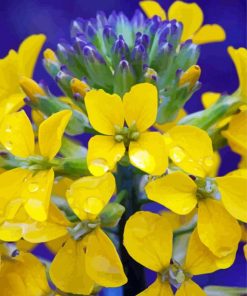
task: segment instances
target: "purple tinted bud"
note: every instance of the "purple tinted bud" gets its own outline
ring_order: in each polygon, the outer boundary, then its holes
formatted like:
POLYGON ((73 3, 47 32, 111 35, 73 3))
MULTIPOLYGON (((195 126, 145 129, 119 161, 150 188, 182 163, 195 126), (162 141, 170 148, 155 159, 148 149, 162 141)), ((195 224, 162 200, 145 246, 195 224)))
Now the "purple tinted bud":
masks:
POLYGON ((143 14, 140 10, 136 10, 134 15, 131 21, 132 25, 137 28, 143 27, 145 23, 145 18, 143 14))
POLYGON ((83 33, 85 29, 85 27, 86 21, 82 18, 78 18, 72 22, 71 29, 71 36, 73 37, 77 35, 79 33, 83 33))
POLYGON ((129 54, 129 50, 128 46, 125 41, 122 35, 120 35, 118 39, 115 42, 112 48, 112 53, 116 55, 121 58, 128 55, 129 54))
POLYGON ((81 101, 82 100, 82 96, 78 93, 74 93, 73 96, 73 98, 77 101, 81 101))
POLYGON ((103 38, 107 40, 107 39, 111 39, 111 38, 113 39, 117 39, 117 37, 112 27, 108 25, 104 27, 103 32, 103 38))
POLYGON ((89 45, 85 45, 87 46, 84 46, 83 50, 83 54, 86 60, 87 60, 91 62, 97 62, 103 64, 105 64, 105 60, 104 59, 96 49, 89 45))
POLYGON ((142 44, 138 45, 133 48, 132 54, 131 56, 133 60, 141 60, 145 61, 146 59, 147 54, 145 48, 142 44))
POLYGON ((104 12, 103 11, 99 11, 96 15, 96 20, 99 28, 102 28, 108 24, 107 18, 104 12))
POLYGON ((192 44, 192 40, 190 39, 186 40, 185 42, 181 44, 180 48, 182 49, 182 48, 190 46, 192 44))
POLYGON ((119 66, 120 70, 124 71, 129 69, 129 65, 128 61, 123 59, 123 60, 120 61, 119 66))
POLYGON ((88 37, 90 38, 94 38, 94 37, 97 33, 96 28, 95 30, 95 26, 93 26, 91 22, 88 22, 87 27, 86 25, 86 30, 85 30, 88 37))
POLYGON ((118 16, 116 12, 117 11, 113 11, 109 17, 108 20, 109 25, 110 25, 114 28, 116 25, 118 20, 118 16))

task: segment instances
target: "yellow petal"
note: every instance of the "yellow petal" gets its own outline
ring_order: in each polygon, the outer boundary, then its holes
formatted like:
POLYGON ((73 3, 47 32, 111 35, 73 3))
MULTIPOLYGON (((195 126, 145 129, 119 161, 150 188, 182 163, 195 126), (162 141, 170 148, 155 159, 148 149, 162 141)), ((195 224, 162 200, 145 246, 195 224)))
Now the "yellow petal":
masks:
POLYGON ((218 151, 214 151, 213 160, 213 165, 208 173, 209 178, 210 177, 214 177, 218 175, 218 173, 221 163, 221 157, 218 151))
POLYGON ((32 35, 25 39, 20 46, 18 52, 18 57, 19 71, 20 75, 23 75, 28 77, 31 78, 33 74, 34 67, 41 49, 46 39, 45 35, 41 34, 37 34, 39 35, 32 35))
POLYGON ((122 264, 115 247, 112 242, 104 232, 99 228, 90 233, 88 239, 88 244, 86 254, 86 270, 89 276, 99 285, 106 287, 117 287, 123 285, 127 282, 127 279, 124 272, 122 264))
POLYGON ((205 292, 193 281, 190 279, 186 281, 185 281, 177 291, 175 295, 178 296, 207 296, 205 292))
POLYGON ((60 237, 57 239, 46 242, 46 246, 53 254, 57 254, 57 253, 59 250, 69 238, 69 235, 64 235, 66 236, 60 237))
POLYGON ((183 215, 190 213, 195 207, 197 203, 196 193, 197 187, 194 181, 189 177, 185 174, 181 172, 175 172, 150 182, 146 185, 145 190, 149 199, 150 199, 161 204, 174 212, 178 214, 183 215))
POLYGON ((69 222, 62 213, 55 205, 51 204, 49 210, 48 217, 47 221, 43 222, 32 221, 28 221, 25 225, 23 223, 23 238, 28 241, 33 243, 37 243, 50 241, 66 236, 68 233, 67 229, 70 224, 69 222))
POLYGON ((169 265, 172 253, 172 231, 171 226, 167 220, 163 217, 157 214, 141 211, 137 212, 129 218, 125 226, 124 235, 124 245, 131 257, 139 263, 148 268, 154 271, 159 272, 161 271, 169 265))
POLYGON ((156 128, 160 131, 162 132, 166 132, 176 125, 178 121, 179 121, 184 117, 185 117, 187 113, 186 112, 184 109, 180 109, 174 121, 162 124, 157 124, 157 123, 153 126, 156 128))
POLYGON ((129 149, 129 156, 131 164, 144 171, 147 173, 154 175, 159 175, 163 174, 166 170, 168 166, 168 158, 166 146, 161 134, 157 132, 146 132, 141 134, 137 141, 130 142, 129 149))
POLYGON ((38 138, 39 136, 39 146, 42 156, 49 158, 50 160, 54 158, 58 152, 61 146, 61 143, 64 132, 67 125, 72 115, 72 111, 68 110, 63 110, 52 115, 47 119, 40 124, 38 138))
POLYGON ((109 170, 113 170, 116 164, 124 155, 125 151, 125 147, 123 143, 116 142, 112 136, 106 136, 96 135, 89 140, 88 146, 88 150, 87 159, 88 167, 91 173, 96 176, 100 176, 104 174, 109 170))
POLYGON ((123 98, 124 111, 127 124, 130 127, 134 125, 139 132, 143 132, 153 125, 156 119, 158 109, 158 94, 156 86, 148 83, 141 83, 132 87, 130 91, 126 93, 123 98))
MULTIPOLYGON (((234 217, 239 220, 243 222, 247 222, 247 176, 227 175, 228 176, 220 177, 216 178, 216 182, 219 190, 221 194, 222 202, 227 211, 234 217)), ((242 170, 245 171, 247 170, 242 170)))
POLYGON ((229 145, 234 152, 238 153, 243 156, 247 155, 247 110, 245 110, 234 116, 232 118, 229 125, 228 129, 222 132, 222 134, 228 141, 229 145))
POLYGON ((6 116, 5 117, 0 126, 0 140, 4 147, 12 154, 16 156, 26 158, 34 153, 34 135, 31 123, 24 111, 19 112, 13 113, 6 116))
POLYGON ((217 102, 221 95, 220 93, 210 92, 206 92, 204 93, 203 93, 201 98, 203 106, 206 110, 208 108, 217 102))
POLYGON ((17 242, 16 241, 16 246, 18 250, 25 252, 31 252, 37 245, 38 244, 31 243, 22 239, 20 240, 17 242))
POLYGON ((240 93, 241 97, 244 102, 247 102, 247 49, 245 48, 241 48, 235 49, 232 47, 228 47, 228 52, 230 56, 233 61, 237 71, 239 81, 240 93))
POLYGON ((4 116, 10 113, 18 111, 20 108, 24 106, 24 102, 23 100, 25 96, 24 93, 19 92, 8 96, 3 99, 0 99, 0 122, 4 117, 4 116))
POLYGON ((157 278, 154 283, 153 283, 145 290, 137 295, 138 296, 171 296, 175 295, 173 293, 170 285, 169 282, 165 281, 166 282, 161 282, 160 278, 158 276, 157 278))
POLYGON ((219 257, 224 257, 236 250, 241 237, 241 229, 237 221, 227 212, 219 201, 207 198, 199 202, 198 217, 198 232, 200 239, 210 250, 214 254, 219 257))
POLYGON ((215 24, 211 24, 213 25, 205 25, 200 28, 199 31, 196 32, 192 39, 193 43, 198 44, 203 44, 213 42, 220 42, 225 40, 226 36, 224 29, 219 25, 215 24))
POLYGON ((235 260, 236 250, 231 254, 226 257, 219 258, 214 255, 200 240, 197 229, 195 229, 191 235, 186 255, 186 258, 184 268, 186 271, 194 275, 197 275, 211 273, 219 269, 227 268, 231 266, 235 260))
POLYGON ((31 174, 29 171, 21 168, 17 168, 10 170, 0 174, 0 197, 1 201, 0 206, 0 215, 2 219, 2 215, 5 219, 12 219, 15 215, 19 208, 23 202, 23 200, 21 197, 21 192, 24 182, 31 174))
POLYGON ((189 213, 190 214, 184 215, 179 215, 173 212, 168 211, 164 211, 160 214, 168 220, 173 230, 174 231, 181 227, 182 226, 186 225, 186 224, 190 223, 194 216, 195 216, 196 210, 194 210, 189 213))
POLYGON ((54 173, 53 169, 45 171, 40 171, 27 180, 23 186, 23 189, 21 195, 25 202, 25 209, 30 217, 38 221, 45 221, 47 218, 50 201, 51 192, 53 184, 54 178, 54 173))
POLYGON ((88 92, 84 98, 89 120, 94 129, 103 134, 110 135, 115 135, 115 127, 123 127, 124 123, 124 114, 122 101, 120 97, 115 94, 111 95, 102 90, 93 90, 88 92))
POLYGON ((177 126, 168 131, 173 141, 173 146, 169 150, 169 155, 175 164, 181 168, 188 173, 192 174, 197 176, 204 177, 209 173, 212 168, 214 164, 213 159, 213 153, 212 142, 207 132, 201 129, 194 126, 177 126))
POLYGON ((147 0, 139 2, 139 4, 142 9, 149 19, 156 15, 160 17, 162 20, 166 20, 166 14, 165 10, 161 7, 159 3, 155 1, 145 1, 147 0))
POLYGON ((51 264, 49 273, 52 281, 59 289, 63 291, 68 293, 89 295, 93 289, 94 283, 91 278, 87 274, 85 268, 85 250, 86 246, 84 240, 76 241, 69 239, 59 251, 51 264))
POLYGON ((2 288, 6 288, 6 293, 1 295, 9 295, 11 296, 18 295, 40 296, 48 294, 51 292, 46 278, 45 267, 34 255, 27 253, 22 252, 16 257, 12 258, 9 260, 4 260, 3 267, 3 274, 0 274, 0 279, 6 279, 6 281, 2 287, 1 283, 1 293, 3 293, 2 288))
POLYGON ((1 292, 3 295, 15 296, 14 295, 22 296, 26 296, 26 288, 21 278, 18 274, 14 274, 10 272, 7 273, 2 276, 0 276, 0 280, 1 292), (15 283, 14 285, 12 284, 15 283))
POLYGON ((17 53, 13 50, 10 50, 7 56, 2 59, 0 59, 0 101, 4 100, 7 104, 7 98, 13 94, 17 94, 21 92, 19 85, 18 63, 18 57, 17 53))
POLYGON ((201 26, 203 22, 203 13, 200 7, 195 3, 187 3, 180 1, 175 1, 170 7, 168 11, 168 16, 169 20, 175 19, 176 20, 183 23, 183 27, 182 42, 188 39, 191 39, 195 33, 201 26))
POLYGON ((115 181, 114 177, 111 173, 107 173, 100 177, 90 176, 81 178, 74 182, 70 187, 66 194, 69 204, 72 209, 81 220, 94 219, 98 216, 105 206, 109 201, 113 194, 115 190, 115 181))
POLYGON ((73 182, 73 180, 69 178, 65 177, 59 177, 57 178, 56 178, 53 186, 52 195, 59 197, 65 198, 66 194, 66 192, 69 188, 73 182))
POLYGON ((21 226, 17 225, 12 225, 6 222, 1 225, 0 226, 0 238, 2 241, 11 242, 15 242, 21 239, 22 237, 22 230, 21 226))

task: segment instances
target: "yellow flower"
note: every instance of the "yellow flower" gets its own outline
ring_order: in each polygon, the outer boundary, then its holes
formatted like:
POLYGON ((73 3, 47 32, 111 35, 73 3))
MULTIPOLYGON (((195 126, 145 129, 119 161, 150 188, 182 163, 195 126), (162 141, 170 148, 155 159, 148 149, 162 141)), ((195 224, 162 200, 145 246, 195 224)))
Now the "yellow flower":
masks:
POLYGON ((247 194, 247 176, 239 171, 231 172, 233 173, 222 177, 218 177, 213 180, 209 178, 192 180, 189 176, 181 172, 177 171, 148 183, 145 188, 148 198, 163 205, 172 211, 178 214, 183 215, 190 213, 197 205, 198 209, 198 232, 201 240, 217 257, 223 257, 237 250, 241 235, 241 229, 236 219, 245 222, 247 221, 247 202, 246 198, 247 194), (214 186, 217 186, 219 192, 215 197, 215 190, 214 186), (217 200, 219 193, 221 197, 221 201, 217 200))
POLYGON ((158 2, 154 1, 141 1, 139 4, 143 10, 149 18, 153 17, 155 15, 159 16, 163 20, 167 19, 171 20, 175 19, 183 24, 182 42, 188 39, 192 39, 194 43, 198 44, 202 44, 206 43, 224 41, 225 39, 225 34, 224 29, 220 26, 216 24, 208 25, 202 25, 204 16, 202 11, 200 7, 195 3, 187 3, 180 1, 175 1, 170 7, 168 11, 168 17, 166 17, 166 13, 164 9, 160 6, 158 2))
MULTIPOLYGON (((65 236, 67 233, 67 228, 70 224, 63 214, 59 211, 55 205, 50 204, 47 221, 42 222, 38 222, 29 217, 26 213, 23 207, 19 209, 15 216, 13 220, 7 220, 3 221, 0 225, 0 238, 2 241, 13 242, 17 242, 22 238, 26 241, 32 243, 38 243, 50 241, 65 236)), ((25 247, 21 242, 19 245, 25 247)))
POLYGON ((157 115, 158 101, 158 96, 156 87, 151 84, 145 83, 134 85, 129 92, 124 95, 123 100, 116 94, 111 95, 106 93, 102 90, 92 90, 87 93, 85 99, 86 108, 88 113, 89 120, 94 129, 104 135, 97 135, 91 138, 89 142, 87 159, 89 169, 92 174, 97 176, 102 175, 109 170, 113 170, 116 164, 124 155, 127 148, 131 164, 144 171, 150 174, 157 175, 163 174, 168 165, 167 154, 165 144, 160 133, 146 131, 154 124, 157 115), (123 125, 125 120, 127 124, 127 127, 123 125))
POLYGON ((115 179, 111 173, 107 173, 103 176, 99 177, 90 176, 79 179, 73 183, 67 193, 68 202, 71 208, 82 222, 76 225, 72 231, 75 235, 68 237, 62 248, 58 252, 51 265, 50 272, 50 276, 54 284, 61 290, 68 293, 89 295, 93 290, 96 285, 108 287, 116 287, 125 284, 127 280, 123 270, 122 264, 119 258, 116 250, 113 244, 109 238, 100 227, 100 214, 105 206, 109 201, 115 190, 115 179))
POLYGON ((246 48, 242 48, 234 49, 232 46, 228 47, 228 52, 233 61, 236 68, 239 80, 239 94, 242 100, 246 103, 247 103, 247 50, 246 48))
POLYGON ((45 267, 34 255, 27 253, 22 252, 15 257, 10 257, 4 256, 1 262, 0 279, 1 295, 16 296, 38 296, 49 295, 51 292, 46 278, 45 267))
POLYGON ((169 152, 169 156, 175 165, 179 167, 188 173, 192 174, 196 176, 204 177, 210 174, 214 167, 215 161, 214 163, 215 158, 212 146, 212 142, 207 132, 199 128, 192 126, 180 125, 182 126, 176 126, 169 130, 168 129, 168 134, 164 134, 163 137, 169 152))
POLYGON ((140 211, 130 217, 126 224, 124 232, 124 244, 129 254, 139 263, 147 268, 157 272, 157 277, 154 283, 137 296, 151 296, 156 295, 173 296, 171 285, 179 286, 175 296, 207 295, 196 283, 191 280, 192 276, 214 272, 215 270, 227 268, 233 263, 236 254, 231 254, 225 258, 218 258, 209 251, 201 242, 196 228, 192 234, 189 243, 184 264, 181 262, 171 261, 172 255, 172 242, 173 238, 171 225, 164 217, 153 213, 140 211))
POLYGON ((49 164, 59 151, 63 134, 72 113, 69 109, 54 114, 40 124, 38 134, 40 155, 35 154, 35 142, 34 135, 31 123, 24 111, 22 111, 6 115, 0 126, 0 140, 5 148, 13 155, 17 157, 22 158, 24 162, 29 161, 25 168, 16 168, 5 172, 0 175, 0 195, 1 199, 0 214, 4 219, 13 219, 21 205, 24 205, 25 210, 32 219, 39 221, 45 221, 47 217, 54 177, 54 172, 51 164, 49 164))
POLYGON ((232 150, 237 153, 241 155, 246 157, 247 155, 247 110, 245 110, 233 116, 231 120, 227 129, 227 130, 222 131, 222 135, 228 140, 228 143, 232 150))
POLYGON ((25 39, 20 46, 17 53, 15 50, 10 50, 7 56, 0 60, 0 109, 1 119, 7 114, 11 112, 15 112, 24 105, 23 99, 25 98, 25 94, 21 89, 19 85, 19 80, 21 76, 32 77, 35 64, 42 46, 45 41, 46 37, 41 34, 37 35, 32 35, 25 39))

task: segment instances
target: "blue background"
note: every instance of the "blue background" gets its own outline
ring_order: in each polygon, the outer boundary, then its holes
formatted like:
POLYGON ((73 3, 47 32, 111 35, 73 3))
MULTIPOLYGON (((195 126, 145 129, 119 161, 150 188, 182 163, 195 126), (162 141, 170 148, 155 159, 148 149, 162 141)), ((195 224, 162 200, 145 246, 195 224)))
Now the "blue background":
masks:
MULTIPOLYGON (((83 0, 69 0, 65 1, 45 0, 18 0, 2 0, 0 6, 0 58, 4 57, 10 48, 17 49, 22 40, 31 34, 38 33, 43 33, 48 37, 45 46, 56 50, 56 45, 60 38, 65 38, 69 40, 69 31, 71 20, 80 16, 86 18, 94 17, 97 11, 101 10, 110 15, 113 10, 122 11, 129 16, 132 16, 134 10, 138 8, 138 0, 91 0, 87 1, 83 0)), ((235 47, 246 47, 246 0, 210 0, 208 1, 186 1, 198 3, 203 10, 204 14, 204 23, 218 23, 225 29, 227 36, 225 42, 202 45, 201 52, 199 63, 202 69, 202 75, 200 80, 202 84, 201 90, 195 94, 186 107, 188 111, 193 112, 202 108, 200 100, 201 94, 206 91, 227 92, 232 93, 238 86, 238 81, 234 66, 230 58, 227 53, 227 46, 231 45, 235 47)), ((246 286, 246 276, 245 262, 243 256, 242 246, 238 252, 237 259, 233 267, 225 271, 219 271, 213 274, 206 276, 201 276, 198 281, 203 285, 209 285, 246 286)), ((236 154, 232 153, 229 148, 224 148, 221 153, 223 159, 223 163, 219 174, 223 174, 235 168, 240 158, 236 154)), ((40 62, 36 69, 34 78, 38 80, 45 79, 50 85, 54 84, 44 70, 40 62)), ((163 6, 167 10, 170 5, 173 1, 165 0, 167 1, 159 1, 163 6)), ((44 249, 37 248, 36 252, 43 253, 44 249)))

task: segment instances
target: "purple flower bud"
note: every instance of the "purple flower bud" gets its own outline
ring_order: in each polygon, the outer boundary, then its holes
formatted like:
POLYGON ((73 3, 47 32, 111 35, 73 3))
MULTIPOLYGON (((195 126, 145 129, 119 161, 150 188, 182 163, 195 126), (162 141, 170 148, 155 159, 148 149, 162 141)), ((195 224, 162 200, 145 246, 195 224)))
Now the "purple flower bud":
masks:
POLYGON ((104 59, 96 49, 89 45, 85 45, 87 46, 84 46, 83 50, 83 54, 85 58, 85 60, 86 60, 93 63, 96 62, 103 64, 105 64, 105 60, 104 59))

